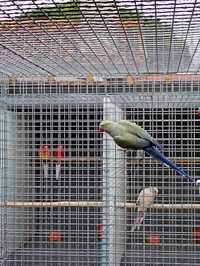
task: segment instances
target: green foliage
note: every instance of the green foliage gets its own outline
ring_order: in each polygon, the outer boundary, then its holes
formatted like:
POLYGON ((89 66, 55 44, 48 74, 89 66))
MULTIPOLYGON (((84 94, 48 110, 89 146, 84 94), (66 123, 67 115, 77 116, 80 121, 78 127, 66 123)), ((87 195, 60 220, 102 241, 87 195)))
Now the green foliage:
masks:
POLYGON ((119 11, 119 15, 122 21, 136 21, 139 19, 137 18, 141 16, 141 14, 140 13, 129 9, 124 8, 120 8, 119 11))
POLYGON ((144 16, 142 12, 136 11, 129 9, 124 8, 120 8, 119 11, 119 15, 122 21, 137 21, 139 18, 141 22, 144 26, 154 26, 155 28, 155 24, 156 22, 157 26, 161 26, 161 24, 160 19, 155 19, 154 17, 150 16, 144 16))
POLYGON ((162 22, 161 24, 160 19, 155 19, 154 17, 148 16, 150 17, 144 17, 143 22, 144 25, 147 26, 151 26, 155 27, 155 25, 156 23, 157 27, 162 25, 162 22))
POLYGON ((23 14, 19 17, 19 20, 28 20, 31 18, 35 20, 65 20, 76 21, 80 21, 81 14, 80 11, 80 2, 78 1, 72 1, 62 4, 60 4, 54 7, 43 7, 36 9, 30 11, 23 14))

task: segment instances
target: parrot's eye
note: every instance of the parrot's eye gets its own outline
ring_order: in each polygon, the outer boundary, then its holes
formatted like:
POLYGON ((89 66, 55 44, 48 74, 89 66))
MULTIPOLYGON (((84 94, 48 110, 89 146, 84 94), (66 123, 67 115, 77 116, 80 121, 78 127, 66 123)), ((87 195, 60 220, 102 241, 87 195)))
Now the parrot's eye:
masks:
POLYGON ((154 190, 157 195, 158 193, 158 189, 156 189, 154 190))

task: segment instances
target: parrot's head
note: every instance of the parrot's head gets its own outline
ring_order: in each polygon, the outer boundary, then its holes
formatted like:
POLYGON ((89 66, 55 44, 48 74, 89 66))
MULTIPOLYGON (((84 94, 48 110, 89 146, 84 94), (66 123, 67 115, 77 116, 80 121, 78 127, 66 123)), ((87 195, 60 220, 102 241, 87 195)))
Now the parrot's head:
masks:
POLYGON ((101 131, 105 131, 107 127, 108 129, 109 125, 110 127, 111 121, 107 120, 103 120, 100 124, 99 130, 100 128, 101 131))
POLYGON ((159 191, 157 187, 153 187, 153 189, 155 196, 157 196, 159 192, 159 191))
POLYGON ((100 123, 99 130, 100 132, 104 132, 104 131, 112 136, 114 132, 115 132, 118 127, 118 124, 115 122, 108 120, 104 120, 100 123))

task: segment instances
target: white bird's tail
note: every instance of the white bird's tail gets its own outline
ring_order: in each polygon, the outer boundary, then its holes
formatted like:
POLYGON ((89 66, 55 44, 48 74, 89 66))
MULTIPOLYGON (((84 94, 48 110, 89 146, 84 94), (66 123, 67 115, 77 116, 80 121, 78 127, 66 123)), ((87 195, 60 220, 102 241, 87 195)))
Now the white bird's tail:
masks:
POLYGON ((142 223, 145 217, 146 213, 144 212, 139 212, 137 218, 135 219, 133 224, 131 228, 131 231, 139 230, 140 226, 142 223))
POLYGON ((56 164, 56 180, 59 180, 60 173, 61 167, 61 163, 57 163, 59 164, 56 164))
POLYGON ((48 176, 48 163, 45 162, 43 165, 44 175, 45 178, 49 177, 48 176))

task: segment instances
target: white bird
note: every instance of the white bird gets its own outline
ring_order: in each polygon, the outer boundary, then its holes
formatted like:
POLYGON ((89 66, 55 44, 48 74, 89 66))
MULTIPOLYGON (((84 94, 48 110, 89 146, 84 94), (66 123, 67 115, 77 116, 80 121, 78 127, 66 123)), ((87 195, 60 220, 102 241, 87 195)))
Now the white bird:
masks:
POLYGON ((159 192, 157 187, 153 187, 152 186, 142 189, 139 194, 136 202, 137 208, 137 217, 134 221, 134 223, 132 227, 132 231, 137 230, 135 229, 139 230, 140 226, 144 219, 146 214, 147 209, 151 207, 153 205, 155 197, 158 195, 158 191, 159 192))

